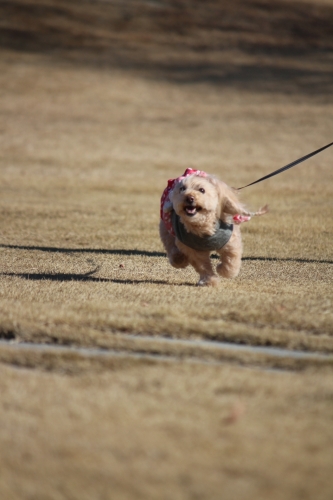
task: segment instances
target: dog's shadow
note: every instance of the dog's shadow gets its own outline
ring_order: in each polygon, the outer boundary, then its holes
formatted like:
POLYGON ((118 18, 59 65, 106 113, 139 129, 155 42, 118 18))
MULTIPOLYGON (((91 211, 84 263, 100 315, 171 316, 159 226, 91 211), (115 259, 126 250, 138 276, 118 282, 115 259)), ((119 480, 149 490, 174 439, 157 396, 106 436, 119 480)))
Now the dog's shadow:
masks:
POLYGON ((289 257, 291 258, 270 257, 252 256, 254 257, 251 256, 247 257, 242 257, 242 261, 251 261, 284 262, 289 262, 304 263, 329 264, 333 264, 333 260, 321 260, 315 259, 297 258, 289 257))
POLYGON ((66 253, 64 254, 79 253, 83 254, 85 253, 94 254, 136 256, 164 257, 166 252, 150 251, 135 249, 110 249, 88 248, 65 248, 61 247, 41 246, 13 245, 0 244, 0 248, 9 249, 38 251, 54 253, 66 253))
POLYGON ((15 277, 33 281, 43 281, 74 282, 110 283, 122 284, 126 285, 145 284, 149 284, 181 286, 195 286, 195 284, 187 282, 179 283, 172 283, 169 281, 164 280, 146 279, 139 280, 137 279, 128 279, 108 278, 91 276, 97 271, 93 270, 85 274, 71 273, 14 273, 10 272, 1 273, 0 276, 7 277, 15 277))
MULTIPOLYGON (((9 272, 1 273, 0 276, 15 277, 35 281, 41 281, 46 280, 64 282, 68 281, 81 282, 104 283, 115 283, 127 285, 140 284, 152 284, 172 286, 197 286, 193 283, 186 282, 178 283, 173 283, 167 280, 145 279, 125 279, 98 277, 93 275, 98 271, 99 267, 88 272, 80 274, 76 273, 17 273, 9 272)), ((0 248, 37 251, 56 253, 78 253, 115 255, 132 256, 166 257, 165 252, 152 251, 133 249, 107 249, 81 248, 68 248, 39 246, 11 245, 0 244, 0 248)), ((242 258, 242 261, 284 262, 310 263, 323 264, 333 264, 332 260, 324 260, 297 258, 262 257, 260 256, 248 256, 242 258)), ((218 256, 213 254, 211 258, 218 258, 218 256)))
MULTIPOLYGON (((71 248, 40 246, 12 245, 0 244, 0 248, 9 249, 38 251, 54 253, 63 253, 67 254, 74 253, 83 254, 81 253, 97 254, 112 255, 135 256, 162 257, 166 257, 166 253, 164 252, 135 249, 110 249, 88 248, 71 248)), ((311 259, 291 257, 274 257, 252 256, 248 256, 246 257, 242 257, 242 261, 256 261, 279 262, 315 263, 320 264, 333 264, 332 260, 311 259)), ((219 255, 213 254, 212 258, 218 259, 219 255)))
MULTIPOLYGON (((137 284, 150 283, 162 285, 170 285, 170 282, 164 280, 142 279, 128 279, 108 278, 93 276, 100 267, 88 272, 80 274, 76 273, 1 273, 1 276, 13 277, 17 277, 28 280, 37 281, 42 281, 44 280, 66 282, 64 281, 106 283, 131 284, 137 284)), ((70 248, 46 246, 9 245, 0 244, 0 248, 19 250, 27 250, 54 253, 70 254, 74 253, 81 254, 97 254, 133 256, 165 257, 166 254, 162 252, 131 249, 107 249, 85 248, 70 248)), ((181 284, 175 284, 180 286, 187 285, 193 285, 190 283, 185 283, 181 284)))

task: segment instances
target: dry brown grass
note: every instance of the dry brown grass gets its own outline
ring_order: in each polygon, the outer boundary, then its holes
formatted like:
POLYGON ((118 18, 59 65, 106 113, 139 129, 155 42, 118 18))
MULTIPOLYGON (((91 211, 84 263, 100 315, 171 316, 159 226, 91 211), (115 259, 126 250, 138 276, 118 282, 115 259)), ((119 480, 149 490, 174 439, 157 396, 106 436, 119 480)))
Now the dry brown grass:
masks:
POLYGON ((332 313, 331 304, 332 270, 332 187, 331 150, 326 151, 306 164, 260 185, 244 191, 243 198, 252 208, 269 202, 271 214, 243 226, 244 260, 240 278, 224 282, 218 291, 195 289, 195 274, 189 269, 178 271, 171 268, 163 255, 157 232, 159 198, 168 178, 176 176, 188 166, 201 168, 218 175, 231 185, 242 185, 330 140, 332 136, 331 104, 299 103, 289 96, 243 93, 201 85, 179 86, 165 82, 148 81, 136 75, 113 71, 109 73, 56 65, 32 56, 23 58, 8 53, 2 67, 4 129, 2 136, 1 179, 2 240, 1 244, 2 266, 1 288, 3 308, 2 330, 24 339, 50 336, 61 341, 85 343, 84 336, 74 334, 81 327, 104 332, 123 331, 182 336, 192 334, 215 338, 332 351, 332 313))
POLYGON ((189 498, 226 499, 239 498, 295 500, 329 499, 332 492, 331 470, 332 464, 332 373, 315 374, 263 373, 240 368, 161 363, 150 365, 139 361, 131 364, 109 366, 107 370, 96 372, 88 363, 79 376, 71 377, 63 368, 61 373, 45 373, 1 367, 0 388, 4 418, 0 427, 1 471, 1 485, 2 498, 54 499, 58 498, 177 499, 189 498))
POLYGON ((219 289, 196 289, 196 273, 190 269, 179 271, 169 266, 158 238, 159 199, 168 179, 179 175, 188 167, 204 169, 237 188, 333 140, 332 38, 327 35, 333 13, 331 2, 233 2, 231 7, 212 0, 206 10, 181 1, 181 12, 166 1, 163 12, 145 2, 137 16, 135 3, 128 2, 126 9, 118 3, 60 2, 56 12, 54 2, 45 0, 33 9, 28 1, 1 3, 0 122, 0 337, 9 340, 39 342, 171 355, 179 359, 173 362, 123 357, 109 362, 60 353, 24 353, 0 344, 0 402, 2 421, 0 428, 0 494, 3 499, 114 498, 173 498, 330 499, 332 495, 332 372, 328 364, 282 362, 279 366, 308 369, 299 373, 265 372, 226 365, 218 366, 201 363, 205 358, 266 367, 275 366, 271 358, 245 354, 231 358, 208 355, 201 349, 163 349, 157 344, 121 338, 124 333, 181 338, 203 338, 333 353, 332 149, 287 172, 242 192, 242 199, 253 209, 268 202, 270 214, 243 226, 244 255, 241 273, 236 280, 224 281, 219 289), (180 358, 196 358, 196 363, 180 362, 180 358), (12 365, 36 369, 15 369, 12 365))

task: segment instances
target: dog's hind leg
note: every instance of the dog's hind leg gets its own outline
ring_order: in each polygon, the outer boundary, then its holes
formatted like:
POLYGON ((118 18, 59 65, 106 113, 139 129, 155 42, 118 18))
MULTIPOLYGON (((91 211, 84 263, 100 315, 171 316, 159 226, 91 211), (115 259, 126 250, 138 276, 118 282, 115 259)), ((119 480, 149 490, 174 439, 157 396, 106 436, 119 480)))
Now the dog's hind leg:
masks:
POLYGON ((220 250, 218 252, 221 258, 221 263, 217 267, 217 271, 219 275, 225 278, 235 278, 239 273, 241 266, 242 248, 242 244, 240 231, 238 227, 236 226, 230 239, 228 243, 220 250))
POLYGON ((176 268, 184 268, 189 265, 189 260, 187 256, 179 250, 175 243, 175 237, 169 233, 163 221, 161 219, 160 224, 160 234, 161 240, 167 253, 168 258, 171 265, 176 268))

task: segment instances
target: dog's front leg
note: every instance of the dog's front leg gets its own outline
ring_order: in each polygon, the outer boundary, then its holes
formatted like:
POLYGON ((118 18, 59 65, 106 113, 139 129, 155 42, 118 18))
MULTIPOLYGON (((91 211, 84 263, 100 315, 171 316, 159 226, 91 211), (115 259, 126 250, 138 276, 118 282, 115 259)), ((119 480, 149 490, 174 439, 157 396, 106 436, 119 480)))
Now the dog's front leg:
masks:
POLYGON ((206 254, 205 256, 201 256, 201 254, 199 259, 197 254, 195 259, 189 261, 193 266, 195 270, 199 273, 199 280, 197 284, 199 286, 218 286, 219 282, 219 278, 215 275, 210 259, 210 253, 200 252, 206 254))
POLYGON ((176 268, 185 268, 189 263, 187 256, 182 253, 177 247, 175 243, 175 237, 170 234, 167 230, 163 221, 161 219, 160 224, 160 234, 161 240, 167 253, 168 258, 171 265, 176 268))
POLYGON ((199 274, 199 280, 197 284, 199 286, 217 286, 219 282, 219 279, 214 272, 211 262, 210 257, 210 252, 193 250, 177 240, 176 239, 176 243, 181 252, 186 255, 190 263, 199 274))

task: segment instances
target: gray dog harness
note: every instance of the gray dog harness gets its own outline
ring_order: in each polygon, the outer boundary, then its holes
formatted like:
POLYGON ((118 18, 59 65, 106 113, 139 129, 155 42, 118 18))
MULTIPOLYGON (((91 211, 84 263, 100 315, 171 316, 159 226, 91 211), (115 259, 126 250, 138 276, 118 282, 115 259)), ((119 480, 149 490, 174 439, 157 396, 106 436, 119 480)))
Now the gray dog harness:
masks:
POLYGON ((216 224, 216 232, 211 236, 200 237, 187 231, 185 227, 181 222, 179 217, 174 210, 172 210, 171 217, 172 227, 176 236, 180 242, 197 251, 211 251, 218 250, 228 243, 233 231, 233 224, 224 223, 223 221, 219 220, 216 224))

